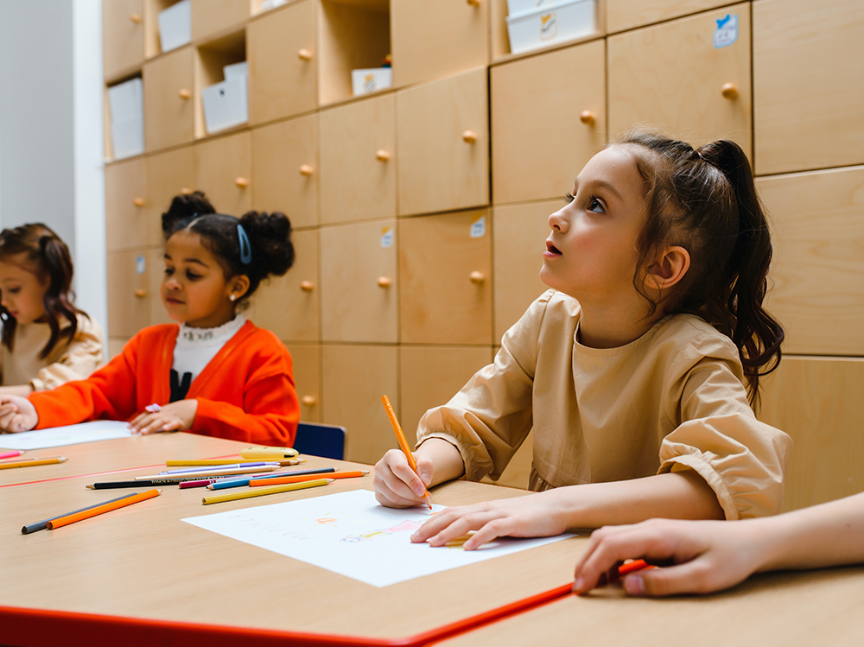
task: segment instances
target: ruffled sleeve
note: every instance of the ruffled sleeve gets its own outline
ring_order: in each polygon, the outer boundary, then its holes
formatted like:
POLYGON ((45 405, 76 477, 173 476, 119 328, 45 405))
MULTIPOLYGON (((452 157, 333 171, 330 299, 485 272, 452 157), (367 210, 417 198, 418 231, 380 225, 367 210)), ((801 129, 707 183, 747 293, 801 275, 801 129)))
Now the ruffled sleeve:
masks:
POLYGON ((67 382, 86 379, 103 363, 103 349, 104 337, 102 329, 98 322, 84 316, 80 316, 76 319, 78 324, 75 336, 68 344, 56 361, 39 370, 36 376, 31 379, 30 383, 34 391, 43 391, 53 389, 67 382))

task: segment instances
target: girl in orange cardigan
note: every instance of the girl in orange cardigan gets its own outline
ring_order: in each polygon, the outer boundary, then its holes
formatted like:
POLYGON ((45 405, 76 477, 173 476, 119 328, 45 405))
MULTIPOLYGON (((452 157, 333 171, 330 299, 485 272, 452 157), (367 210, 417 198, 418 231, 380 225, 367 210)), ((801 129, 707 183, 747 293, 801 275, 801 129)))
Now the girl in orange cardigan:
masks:
POLYGON ((72 424, 93 419, 129 420, 133 432, 142 434, 180 430, 260 444, 290 446, 293 442, 299 417, 299 406, 294 385, 291 356, 273 333, 258 328, 237 311, 268 275, 284 275, 294 262, 294 252, 290 237, 290 222, 284 214, 249 212, 239 219, 219 214, 182 213, 199 199, 210 206, 202 196, 178 197, 162 220, 166 237, 165 272, 160 292, 169 316, 180 324, 157 325, 141 330, 110 363, 85 380, 69 383, 49 392, 32 394, 29 398, 0 396, 0 429, 18 431, 72 424))

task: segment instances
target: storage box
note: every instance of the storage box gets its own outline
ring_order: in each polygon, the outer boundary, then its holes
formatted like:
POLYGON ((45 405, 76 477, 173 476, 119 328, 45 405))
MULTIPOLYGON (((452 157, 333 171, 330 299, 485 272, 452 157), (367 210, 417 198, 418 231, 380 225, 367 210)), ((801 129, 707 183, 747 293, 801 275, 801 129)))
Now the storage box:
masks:
POLYGON ((392 86, 392 68, 384 67, 380 68, 360 69, 352 70, 352 88, 354 97, 369 93, 388 88, 392 86))
POLYGON ((248 122, 248 110, 247 75, 238 75, 216 84, 202 90, 202 96, 206 129, 209 134, 248 122))
POLYGON ((113 152, 114 159, 121 159, 144 153, 143 106, 143 92, 142 81, 139 77, 108 88, 108 93, 110 116, 110 126, 113 152))
POLYGON ((227 80, 240 76, 248 76, 248 63, 244 61, 239 63, 228 65, 223 67, 224 78, 227 80))
POLYGON ((563 4, 570 0, 507 0, 508 10, 508 16, 514 17, 543 9, 547 9, 563 4))
POLYGON ((507 16, 508 31, 512 53, 516 54, 536 49, 590 35, 596 31, 596 0, 573 0, 569 2, 563 2, 550 9, 542 9, 521 15, 507 16))
POLYGON ((120 121, 112 121, 111 126, 111 132, 113 155, 114 160, 118 160, 130 157, 144 153, 144 124, 143 117, 131 118, 120 121))
POLYGON ((160 12, 158 16, 160 43, 162 52, 167 52, 187 44, 191 42, 191 0, 181 0, 181 1, 160 12))

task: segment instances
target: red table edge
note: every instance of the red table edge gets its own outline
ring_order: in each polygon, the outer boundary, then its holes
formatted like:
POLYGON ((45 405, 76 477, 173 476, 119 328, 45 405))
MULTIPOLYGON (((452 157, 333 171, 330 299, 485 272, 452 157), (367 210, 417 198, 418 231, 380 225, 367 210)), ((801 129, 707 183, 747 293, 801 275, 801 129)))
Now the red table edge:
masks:
POLYGON ((155 644, 165 647, 187 647, 193 639, 197 642, 207 641, 208 647, 236 647, 237 643, 249 647, 267 647, 287 644, 312 647, 335 645, 363 647, 374 645, 398 647, 421 647, 548 603, 571 594, 572 583, 555 588, 414 636, 394 639, 284 631, 114 616, 0 606, 0 644, 25 644, 31 647, 48 647, 58 644, 58 640, 73 638, 76 644, 98 644, 121 643, 128 647, 148 647, 155 644))

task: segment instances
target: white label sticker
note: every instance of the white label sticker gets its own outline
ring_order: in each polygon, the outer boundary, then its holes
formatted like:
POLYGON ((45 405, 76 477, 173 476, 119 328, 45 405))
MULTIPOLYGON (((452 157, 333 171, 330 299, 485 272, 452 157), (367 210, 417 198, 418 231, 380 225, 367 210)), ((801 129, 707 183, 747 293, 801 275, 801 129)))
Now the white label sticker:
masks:
POLYGON ((720 48, 731 45, 737 41, 738 35, 738 14, 727 14, 724 18, 716 20, 717 26, 714 36, 714 48, 720 48))
POLYGON ((485 215, 481 215, 472 221, 470 232, 470 238, 482 238, 485 234, 485 229, 486 222, 485 215))
POLYGON ((551 12, 540 16, 540 30, 539 37, 541 41, 546 41, 554 39, 557 35, 558 31, 558 26, 557 17, 555 12, 551 12))
POLYGON ((392 227, 386 227, 382 229, 382 234, 380 240, 380 247, 386 249, 392 247, 394 240, 394 236, 392 227))
POLYGON ((144 256, 138 256, 136 259, 136 274, 144 274, 146 271, 146 262, 144 256))

